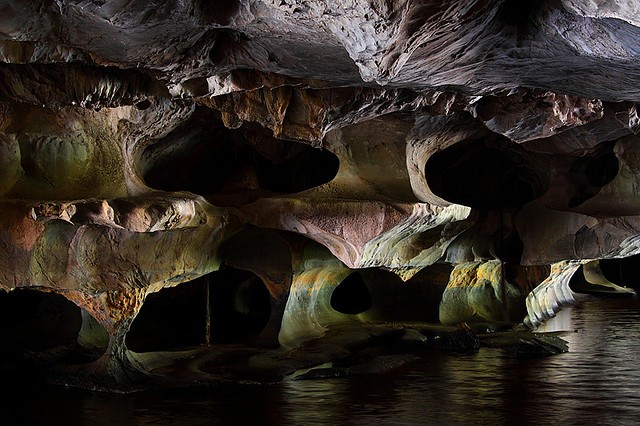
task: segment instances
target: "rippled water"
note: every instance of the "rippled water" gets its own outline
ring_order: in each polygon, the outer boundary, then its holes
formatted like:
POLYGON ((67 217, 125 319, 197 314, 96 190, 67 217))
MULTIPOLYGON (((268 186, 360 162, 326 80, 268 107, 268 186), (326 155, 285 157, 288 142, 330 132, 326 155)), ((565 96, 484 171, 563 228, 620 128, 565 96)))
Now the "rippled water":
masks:
POLYGON ((2 419, 17 419, 19 424, 82 424, 105 425, 154 424, 194 425, 203 424, 316 424, 320 425, 431 424, 640 424, 640 369, 637 362, 640 351, 640 303, 635 299, 590 299, 564 312, 549 326, 568 331, 562 337, 569 342, 569 353, 541 359, 519 359, 500 349, 484 348, 472 355, 438 355, 387 375, 306 381, 294 381, 268 386, 226 386, 213 388, 141 393, 130 395, 111 395, 70 390, 20 390, 3 399, 2 419))

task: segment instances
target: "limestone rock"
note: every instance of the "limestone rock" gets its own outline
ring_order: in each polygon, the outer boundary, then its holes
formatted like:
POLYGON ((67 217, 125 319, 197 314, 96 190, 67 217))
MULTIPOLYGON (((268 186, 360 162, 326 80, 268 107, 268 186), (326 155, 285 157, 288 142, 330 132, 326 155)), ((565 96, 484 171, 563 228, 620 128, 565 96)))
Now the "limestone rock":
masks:
MULTIPOLYGON (((151 368, 162 364, 149 347, 176 352, 235 344, 249 344, 248 353, 275 346, 291 349, 340 325, 382 322, 488 322, 537 326, 576 299, 577 290, 595 285, 609 289, 639 288, 640 222, 639 188, 640 10, 633 1, 543 0, 524 5, 519 1, 252 0, 136 2, 78 0, 5 3, 0 28, 0 303, 41 298, 56 306, 62 296, 79 334, 70 340, 62 331, 46 351, 59 360, 56 344, 69 350, 98 351, 80 370, 64 374, 121 390, 153 375, 151 368)), ((7 321, 0 330, 18 334, 7 321)))

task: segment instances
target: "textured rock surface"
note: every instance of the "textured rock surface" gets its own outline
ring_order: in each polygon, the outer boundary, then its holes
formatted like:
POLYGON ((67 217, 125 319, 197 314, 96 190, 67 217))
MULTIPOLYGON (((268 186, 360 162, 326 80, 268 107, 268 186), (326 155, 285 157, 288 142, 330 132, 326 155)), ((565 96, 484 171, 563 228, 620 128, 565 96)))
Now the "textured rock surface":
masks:
MULTIPOLYGON (((230 343, 290 348, 346 323, 390 321, 542 323, 581 292, 628 291, 618 286, 634 285, 640 248, 640 117, 640 8, 632 1, 544 0, 525 5, 518 1, 251 0, 135 2, 78 0, 60 1, 2 2, 0 24, 0 276, 0 303, 12 306, 15 296, 37 318, 39 306, 56 305, 63 296, 72 323, 41 352, 62 346, 82 354, 86 362, 58 375, 76 378, 81 386, 129 388, 168 368, 150 353, 203 345, 210 348, 230 343)), ((20 329, 3 317, 0 327, 12 336, 0 349, 5 364, 21 363, 33 343, 14 336, 37 333, 43 323, 33 320, 20 329)))

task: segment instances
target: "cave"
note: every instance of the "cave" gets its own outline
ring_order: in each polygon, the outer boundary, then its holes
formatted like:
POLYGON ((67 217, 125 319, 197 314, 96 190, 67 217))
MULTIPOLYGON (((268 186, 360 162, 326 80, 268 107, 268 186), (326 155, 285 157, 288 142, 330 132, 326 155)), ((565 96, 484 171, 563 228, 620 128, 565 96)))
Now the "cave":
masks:
POLYGON ((280 141, 262 131, 249 126, 240 130, 227 129, 200 106, 188 123, 178 128, 162 139, 145 149, 141 156, 140 167, 144 181, 152 188, 167 191, 186 191, 205 196, 253 191, 272 193, 297 193, 331 181, 337 173, 339 165, 337 157, 329 151, 298 142, 280 141))
POLYGON ((58 294, 30 289, 18 289, 10 292, 0 292, 0 331, 3 337, 0 343, 0 356, 30 352, 42 352, 59 347, 75 343, 82 325, 81 310, 74 304, 58 294))
POLYGON ((271 317, 271 297, 269 292, 261 279, 252 272, 231 267, 227 267, 220 270, 212 281, 210 289, 211 313, 211 343, 220 343, 244 342, 256 338, 265 328, 271 317))
MULTIPOLYGON (((144 425, 163 417, 197 425, 211 420, 187 418, 206 399, 219 403, 220 422, 295 424, 314 419, 323 424, 377 423, 355 415, 374 412, 398 423, 487 423, 522 422, 548 412, 564 423, 596 422, 594 412, 632 425, 640 413, 634 355, 639 311, 634 293, 640 288, 640 11, 639 2, 579 0, 505 1, 183 0, 166 1, 74 0, 3 3, 0 32, 0 285, 1 372, 21 377, 36 363, 40 383, 119 393, 158 390, 151 406, 168 412, 133 420, 144 425), (207 387, 172 405, 168 388, 207 387), (451 342, 459 337, 473 355, 460 357, 435 340, 451 342), (555 317, 570 318, 559 334, 544 333, 545 322, 555 317), (260 413, 263 418, 243 419, 244 413, 260 413)), ((26 414, 41 412, 55 423, 74 407, 90 414, 75 423, 101 422, 73 392, 70 404, 59 404, 70 392, 21 393, 9 391, 8 407, 23 402, 26 414)), ((124 397, 116 409, 152 412, 124 397)))
POLYGON ((331 307, 342 314, 355 315, 365 312, 372 307, 372 302, 371 295, 360 273, 354 272, 346 277, 332 292, 330 302, 331 307))
POLYGON ((337 285, 333 290, 330 297, 330 306, 337 312, 348 315, 366 314, 367 318, 385 321, 413 321, 438 322, 438 305, 448 281, 452 266, 444 263, 430 266, 421 270, 404 283, 395 273, 377 268, 367 268, 352 272, 337 285))
POLYGON ((568 207, 576 207, 597 194, 601 188, 609 183, 618 175, 620 167, 620 163, 617 157, 613 151, 615 144, 610 142, 600 144, 597 150, 587 155, 576 158, 571 164, 568 174, 570 180, 576 187, 578 194, 571 198, 568 203, 568 207))
POLYGON ((146 352, 166 350, 173 350, 207 344, 215 344, 247 342, 256 337, 264 330, 271 317, 271 296, 261 279, 251 272, 227 267, 178 286, 163 289, 148 296, 126 335, 126 346, 134 352, 146 352))
POLYGON ((165 288, 148 296, 126 335, 126 344, 129 349, 135 352, 145 352, 176 349, 183 347, 195 346, 206 343, 207 337, 206 310, 206 278, 198 278, 198 279, 169 288, 165 288))
POLYGON ((464 140, 432 155, 425 164, 425 176, 430 188, 434 194, 448 201, 484 210, 519 207, 535 199, 544 193, 546 184, 545 172, 537 167, 518 146, 502 138, 464 140))
POLYGON ((612 282, 621 286, 630 287, 640 291, 640 254, 631 256, 618 258, 604 259, 599 260, 599 265, 605 278, 612 282))

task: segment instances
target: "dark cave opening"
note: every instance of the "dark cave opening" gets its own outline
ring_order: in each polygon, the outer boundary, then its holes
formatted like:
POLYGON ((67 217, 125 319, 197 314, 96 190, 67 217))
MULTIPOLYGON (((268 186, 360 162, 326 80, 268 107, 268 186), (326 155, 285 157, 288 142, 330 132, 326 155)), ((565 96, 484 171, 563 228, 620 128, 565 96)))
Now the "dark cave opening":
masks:
POLYGON ((127 333, 125 342, 128 348, 135 352, 145 352, 174 349, 179 347, 199 345, 205 343, 206 323, 206 305, 204 301, 206 293, 205 281, 202 277, 198 279, 169 288, 165 288, 155 293, 149 294, 127 333))
POLYGON ((224 266, 220 271, 213 272, 189 282, 161 290, 148 296, 126 336, 127 347, 135 352, 144 352, 169 350, 205 344, 240 343, 248 343, 255 337, 259 336, 271 318, 271 295, 261 279, 251 272, 224 266))
POLYGON ((372 283, 374 306, 372 310, 374 315, 388 321, 421 321, 435 323, 439 322, 438 316, 440 301, 448 282, 453 266, 443 263, 430 265, 422 269, 408 280, 404 282, 394 273, 380 269, 370 270, 365 271, 365 277, 368 282, 372 283))
POLYGON ((599 192, 601 188, 609 183, 618 175, 620 166, 618 158, 613 151, 615 143, 603 143, 598 146, 597 151, 589 155, 576 158, 571 164, 569 168, 568 175, 569 180, 575 185, 576 194, 568 201, 568 207, 572 208, 578 206, 587 200, 593 197, 599 192))
POLYGON ((333 290, 330 301, 331 307, 338 312, 345 314, 352 315, 360 314, 368 310, 372 307, 372 299, 370 291, 364 282, 362 274, 358 272, 354 272, 348 276, 333 290))
POLYGON ((307 144, 275 139, 264 129, 254 126, 245 125, 240 129, 231 130, 226 128, 206 111, 199 110, 193 118, 161 140, 145 149, 141 157, 140 164, 143 180, 152 188, 167 191, 187 191, 206 196, 230 192, 258 190, 279 193, 296 193, 330 182, 338 172, 339 159, 327 150, 315 148, 307 144))
POLYGON ((40 352, 75 343, 82 324, 81 309, 61 295, 53 293, 28 289, 18 289, 10 292, 0 292, 0 336, 0 354, 17 354, 31 351, 40 352))
POLYGON ((220 270, 216 275, 210 288, 211 312, 211 342, 216 343, 242 342, 258 336, 265 328, 271 317, 271 297, 269 292, 261 279, 252 272, 231 267, 227 267, 220 270))
POLYGON ((530 159, 526 158, 525 153, 518 145, 507 140, 495 139, 475 139, 461 142, 434 154, 427 161, 425 167, 425 175, 429 186, 434 194, 448 201, 484 210, 519 207, 541 196, 546 189, 547 183, 543 173, 535 167, 530 159))
POLYGON ((367 318, 385 321, 415 321, 438 322, 438 314, 439 304, 453 268, 450 264, 435 264, 423 268, 408 280, 404 281, 393 272, 377 268, 362 269, 352 273, 333 289, 330 300, 330 305, 335 311, 348 315, 367 314, 367 318))
POLYGON ((577 293, 581 293, 609 297, 622 297, 635 296, 634 290, 638 290, 640 281, 637 277, 640 268, 638 266, 638 258, 634 259, 624 258, 626 259, 601 259, 589 262, 580 266, 570 279, 569 286, 571 290, 577 293))
POLYGON ((599 266, 605 278, 614 283, 621 286, 630 287, 640 291, 640 254, 622 258, 606 259, 599 260, 599 266))

